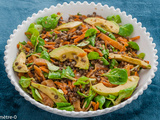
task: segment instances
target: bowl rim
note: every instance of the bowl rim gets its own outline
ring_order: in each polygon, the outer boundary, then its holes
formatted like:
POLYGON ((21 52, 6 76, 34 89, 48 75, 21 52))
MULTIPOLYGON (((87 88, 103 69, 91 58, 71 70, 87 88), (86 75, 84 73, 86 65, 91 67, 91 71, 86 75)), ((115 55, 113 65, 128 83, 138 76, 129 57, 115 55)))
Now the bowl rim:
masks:
POLYGON ((154 38, 150 37, 150 32, 146 32, 146 28, 144 27, 142 27, 142 23, 140 22, 137 23, 137 19, 136 18, 132 18, 132 15, 126 15, 126 12, 124 11, 120 12, 122 11, 118 8, 116 10, 113 6, 109 7, 108 5, 102 5, 101 3, 97 3, 97 4, 93 2, 89 3, 87 1, 81 2, 79 1, 75 2, 71 1, 70 3, 65 2, 62 4, 58 4, 55 6, 52 5, 50 8, 44 8, 43 10, 39 10, 37 14, 35 13, 32 14, 32 17, 28 17, 26 21, 25 19, 20 26, 19 24, 17 27, 18 28, 13 30, 13 34, 10 35, 10 39, 8 41, 7 39, 7 44, 5 47, 4 55, 5 53, 4 59, 5 63, 4 64, 6 68, 5 70, 6 70, 7 75, 11 82, 15 87, 15 88, 20 94, 22 96, 28 101, 29 101, 34 105, 40 108, 49 112, 64 116, 73 117, 91 117, 109 113, 110 112, 117 110, 132 102, 134 100, 138 98, 138 96, 142 94, 144 90, 146 90, 149 84, 151 84, 152 80, 150 79, 154 78, 155 74, 154 74, 157 70, 158 61, 157 63, 158 56, 156 55, 157 53, 157 49, 155 49, 156 45, 156 44, 152 42, 154 38), (151 41, 152 48, 154 53, 154 67, 151 73, 150 78, 142 88, 134 95, 130 98, 123 102, 117 105, 110 108, 106 108, 101 110, 93 111, 89 111, 85 112, 81 111, 80 112, 70 111, 60 110, 56 108, 52 108, 44 105, 36 101, 23 91, 21 87, 19 86, 18 85, 12 77, 10 70, 8 66, 8 57, 7 57, 9 50, 9 46, 14 36, 20 28, 37 15, 47 11, 48 10, 54 8, 60 8, 67 5, 71 5, 69 6, 76 5, 92 5, 96 7, 106 7, 113 10, 121 13, 126 17, 128 17, 137 24, 143 30, 149 41, 151 41))

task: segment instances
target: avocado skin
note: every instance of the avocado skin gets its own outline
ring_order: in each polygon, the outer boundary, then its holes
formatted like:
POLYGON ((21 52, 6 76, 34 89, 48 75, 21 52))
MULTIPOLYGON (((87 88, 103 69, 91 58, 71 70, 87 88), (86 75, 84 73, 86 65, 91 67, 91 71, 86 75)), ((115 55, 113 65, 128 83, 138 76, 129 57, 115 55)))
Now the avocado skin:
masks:
POLYGON ((23 52, 21 52, 17 57, 14 62, 13 65, 14 72, 15 71, 21 73, 27 73, 29 71, 26 65, 25 64, 26 58, 26 54, 23 52), (19 65, 21 67, 22 68, 18 69, 19 65))

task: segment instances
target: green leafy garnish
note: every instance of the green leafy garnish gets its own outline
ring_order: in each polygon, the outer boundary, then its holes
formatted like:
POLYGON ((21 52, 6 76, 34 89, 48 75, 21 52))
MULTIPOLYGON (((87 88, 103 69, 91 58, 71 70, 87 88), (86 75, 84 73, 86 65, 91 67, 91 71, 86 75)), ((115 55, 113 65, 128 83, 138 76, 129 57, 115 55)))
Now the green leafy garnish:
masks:
POLYGON ((87 30, 85 34, 85 37, 89 37, 95 35, 97 32, 95 29, 91 28, 87 30))
POLYGON ((140 53, 139 55, 138 53, 138 58, 143 59, 144 59, 145 55, 145 53, 140 53))
POLYGON ((113 69, 109 72, 102 75, 108 77, 110 83, 118 85, 123 84, 127 82, 128 76, 127 71, 124 69, 119 68, 115 68, 113 69))
POLYGON ((104 57, 101 57, 100 60, 103 61, 103 65, 107 65, 105 66, 109 65, 109 63, 104 57))
POLYGON ((97 95, 94 99, 95 102, 99 102, 99 108, 102 109, 103 109, 102 105, 103 106, 105 102, 105 97, 101 95, 97 95))
POLYGON ((71 106, 63 107, 58 108, 58 109, 63 110, 70 111, 74 111, 74 106, 72 104, 71 106))
POLYGON ((33 64, 34 63, 28 63, 26 66, 28 67, 29 66, 33 64))
POLYGON ((59 71, 52 72, 50 71, 48 75, 48 78, 51 79, 61 79, 61 72, 59 71))
POLYGON ((115 21, 117 23, 121 23, 121 19, 119 15, 115 15, 117 16, 113 15, 111 16, 107 16, 107 20, 111 21, 115 21))
POLYGON ((132 24, 126 24, 122 26, 120 26, 119 33, 118 34, 122 36, 130 36, 132 33, 134 29, 132 24))
POLYGON ((38 43, 36 48, 36 52, 40 53, 41 52, 43 51, 42 47, 44 46, 42 45, 45 45, 44 39, 43 39, 40 37, 38 37, 38 43))
POLYGON ((31 23, 28 29, 25 33, 26 37, 27 36, 30 40, 33 34, 36 38, 37 37, 39 36, 39 31, 35 28, 35 24, 33 23, 31 23))
POLYGON ((41 17, 37 19, 36 22, 36 23, 41 25, 42 23, 43 17, 41 17))
POLYGON ((81 91, 77 91, 77 93, 81 96, 86 97, 84 98, 88 97, 90 96, 84 95, 86 94, 79 92, 81 91))
POLYGON ((82 13, 81 15, 79 11, 77 14, 77 15, 82 16, 82 13))
POLYGON ((88 77, 83 76, 79 78, 74 84, 75 85, 82 85, 89 84, 89 82, 90 82, 88 77))
POLYGON ((96 34, 92 36, 87 39, 86 41, 89 41, 89 44, 93 46, 95 46, 95 44, 96 34))
POLYGON ((42 101, 42 98, 40 94, 37 89, 35 89, 35 93, 42 101))
POLYGON ((22 87, 22 88, 26 88, 30 86, 31 80, 34 78, 27 78, 23 76, 21 76, 21 80, 20 78, 19 83, 22 87))
POLYGON ((139 47, 137 43, 132 41, 130 42, 128 42, 129 47, 130 47, 136 50, 139 50, 139 47))
POLYGON ((90 52, 88 55, 88 59, 90 60, 99 59, 99 54, 96 52, 90 52))
POLYGON ((36 101, 40 101, 41 103, 41 97, 40 99, 38 95, 37 97, 37 92, 39 91, 35 92, 36 89, 34 87, 30 86, 32 92, 32 96, 36 101))
POLYGON ((123 89, 125 90, 120 90, 119 95, 115 102, 115 105, 119 104, 124 98, 130 97, 135 89, 135 87, 131 87, 133 88, 123 89))
POLYGON ((85 105, 84 107, 87 108, 88 107, 90 103, 93 99, 96 94, 95 92, 91 91, 91 95, 89 97, 85 98, 84 106, 85 105))
POLYGON ((112 69, 117 66, 118 66, 118 64, 117 60, 113 59, 112 58, 109 68, 112 69))
POLYGON ((28 44, 24 41, 19 43, 23 44, 21 45, 25 45, 28 44))
POLYGON ((56 102, 57 108, 70 106, 72 104, 70 103, 63 103, 65 102, 61 103, 56 102))
POLYGON ((74 73, 70 66, 67 66, 66 69, 63 69, 62 72, 61 78, 67 78, 71 80, 77 80, 73 77, 75 77, 74 73))

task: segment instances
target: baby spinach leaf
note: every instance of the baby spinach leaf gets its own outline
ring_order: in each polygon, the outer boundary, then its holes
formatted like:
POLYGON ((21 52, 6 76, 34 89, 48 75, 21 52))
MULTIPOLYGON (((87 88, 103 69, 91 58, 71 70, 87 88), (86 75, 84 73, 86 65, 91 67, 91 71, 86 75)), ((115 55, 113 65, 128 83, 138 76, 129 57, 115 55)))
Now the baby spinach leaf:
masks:
POLYGON ((36 101, 40 101, 41 103, 41 100, 37 95, 35 92, 35 88, 31 86, 30 87, 32 92, 32 96, 36 101))
POLYGON ((105 66, 109 65, 109 63, 104 57, 101 57, 100 60, 103 61, 103 65, 107 65, 105 66))
POLYGON ((43 74, 45 78, 48 78, 48 73, 46 73, 44 72, 43 74))
POLYGON ((109 16, 108 15, 107 20, 111 21, 115 21, 117 23, 121 23, 121 19, 119 15, 114 16, 116 15, 111 15, 113 16, 109 16))
POLYGON ((58 109, 63 110, 70 111, 74 111, 74 106, 72 104, 71 106, 63 107, 58 108, 58 109))
POLYGON ((42 26, 45 28, 50 28, 54 23, 54 19, 53 18, 49 16, 45 16, 42 21, 42 26))
POLYGON ((90 52, 88 55, 88 59, 90 60, 99 59, 99 54, 96 52, 90 52))
POLYGON ((88 97, 90 96, 84 95, 86 94, 79 92, 81 91, 77 91, 77 93, 81 96, 86 97, 84 98, 88 97))
POLYGON ((47 63, 48 68, 52 73, 52 71, 56 71, 60 68, 57 66, 56 66, 53 64, 47 61, 46 63, 47 63))
POLYGON ((97 32, 95 29, 91 28, 87 30, 85 34, 85 37, 89 37, 95 35, 97 32))
POLYGON ((118 85, 123 84, 127 82, 128 76, 127 71, 124 69, 119 68, 115 68, 113 69, 109 72, 102 75, 108 77, 110 83, 118 85))
POLYGON ((39 17, 36 21, 36 23, 41 25, 42 23, 43 17, 39 17))
POLYGON ((35 28, 35 24, 33 23, 31 23, 28 29, 25 33, 26 37, 27 36, 30 40, 33 34, 36 38, 37 37, 39 36, 39 31, 35 28))
POLYGON ((70 103, 63 103, 65 102, 59 103, 57 101, 56 106, 57 104, 57 108, 70 106, 72 104, 70 103))
POLYGON ((114 59, 112 59, 110 65, 110 67, 108 68, 112 69, 117 66, 118 66, 118 62, 114 59))
POLYGON ((119 95, 115 102, 115 105, 119 104, 124 98, 130 97, 135 89, 135 87, 130 88, 126 89, 120 91, 119 94, 119 95))
POLYGON ((76 45, 79 47, 83 47, 89 44, 91 42, 89 41, 83 41, 80 43, 76 45))
POLYGON ((105 97, 101 95, 97 95, 94 99, 95 102, 99 102, 99 108, 102 109, 103 109, 103 106, 105 102, 105 97))
POLYGON ((43 29, 42 25, 35 25, 35 27, 39 32, 40 33, 41 33, 43 29))
POLYGON ((89 41, 89 44, 93 46, 95 46, 95 44, 96 34, 92 36, 87 39, 86 41, 89 41))
POLYGON ((108 100, 106 100, 104 106, 105 108, 109 108, 109 107, 113 106, 112 103, 112 101, 108 100))
POLYGON ((40 57, 49 61, 50 60, 50 56, 46 50, 45 50, 41 52, 41 56, 40 57))
POLYGON ((137 56, 139 57, 137 58, 144 59, 145 55, 145 53, 141 53, 137 56))
POLYGON ((24 41, 19 43, 23 44, 21 45, 25 45, 28 44, 24 41))
POLYGON ((74 84, 75 85, 82 85, 89 84, 89 78, 84 76, 80 77, 74 84))
POLYGON ((132 24, 126 24, 122 26, 120 26, 119 33, 118 34, 122 36, 130 36, 132 33, 134 29, 132 24))
POLYGON ((31 39, 30 39, 32 44, 35 46, 37 41, 37 37, 35 35, 34 37, 34 33, 31 37, 31 39))
POLYGON ((23 76, 21 76, 21 80, 20 78, 19 83, 22 87, 22 88, 26 88, 30 86, 30 81, 31 83, 32 78, 27 78, 23 76))
POLYGON ((58 71, 54 72, 49 72, 48 77, 50 79, 61 79, 61 73, 58 71))
POLYGON ((109 54, 109 50, 104 48, 103 50, 102 48, 102 53, 105 59, 106 58, 107 59, 109 54))
POLYGON ((37 89, 35 89, 35 93, 42 101, 42 98, 40 94, 37 89))
POLYGON ((127 43, 130 45, 128 46, 136 50, 139 50, 139 47, 137 43, 132 41, 127 43))
POLYGON ((51 17, 52 18, 56 19, 58 16, 57 14, 52 14, 51 17))
POLYGON ((91 91, 91 95, 89 97, 85 98, 84 106, 85 105, 84 107, 87 108, 88 107, 90 103, 93 99, 96 94, 95 92, 91 91))
POLYGON ((71 67, 67 66, 66 69, 63 69, 62 72, 61 78, 67 78, 71 80, 77 80, 73 77, 75 77, 73 70, 72 71, 71 67))
POLYGON ((36 48, 36 52, 40 53, 41 52, 43 51, 42 47, 44 46, 42 45, 45 45, 44 39, 43 39, 40 37, 38 37, 38 43, 36 48))

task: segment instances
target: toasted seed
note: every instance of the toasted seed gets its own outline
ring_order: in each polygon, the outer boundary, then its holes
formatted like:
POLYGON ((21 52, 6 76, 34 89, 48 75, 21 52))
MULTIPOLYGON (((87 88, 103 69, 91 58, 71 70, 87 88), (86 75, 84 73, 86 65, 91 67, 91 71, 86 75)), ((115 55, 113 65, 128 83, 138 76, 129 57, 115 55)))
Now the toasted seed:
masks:
POLYGON ((18 64, 18 62, 15 62, 16 67, 18 64))
POLYGON ((20 69, 23 67, 19 66, 16 68, 20 69))
POLYGON ((54 98, 57 99, 58 99, 58 95, 55 95, 54 98))

